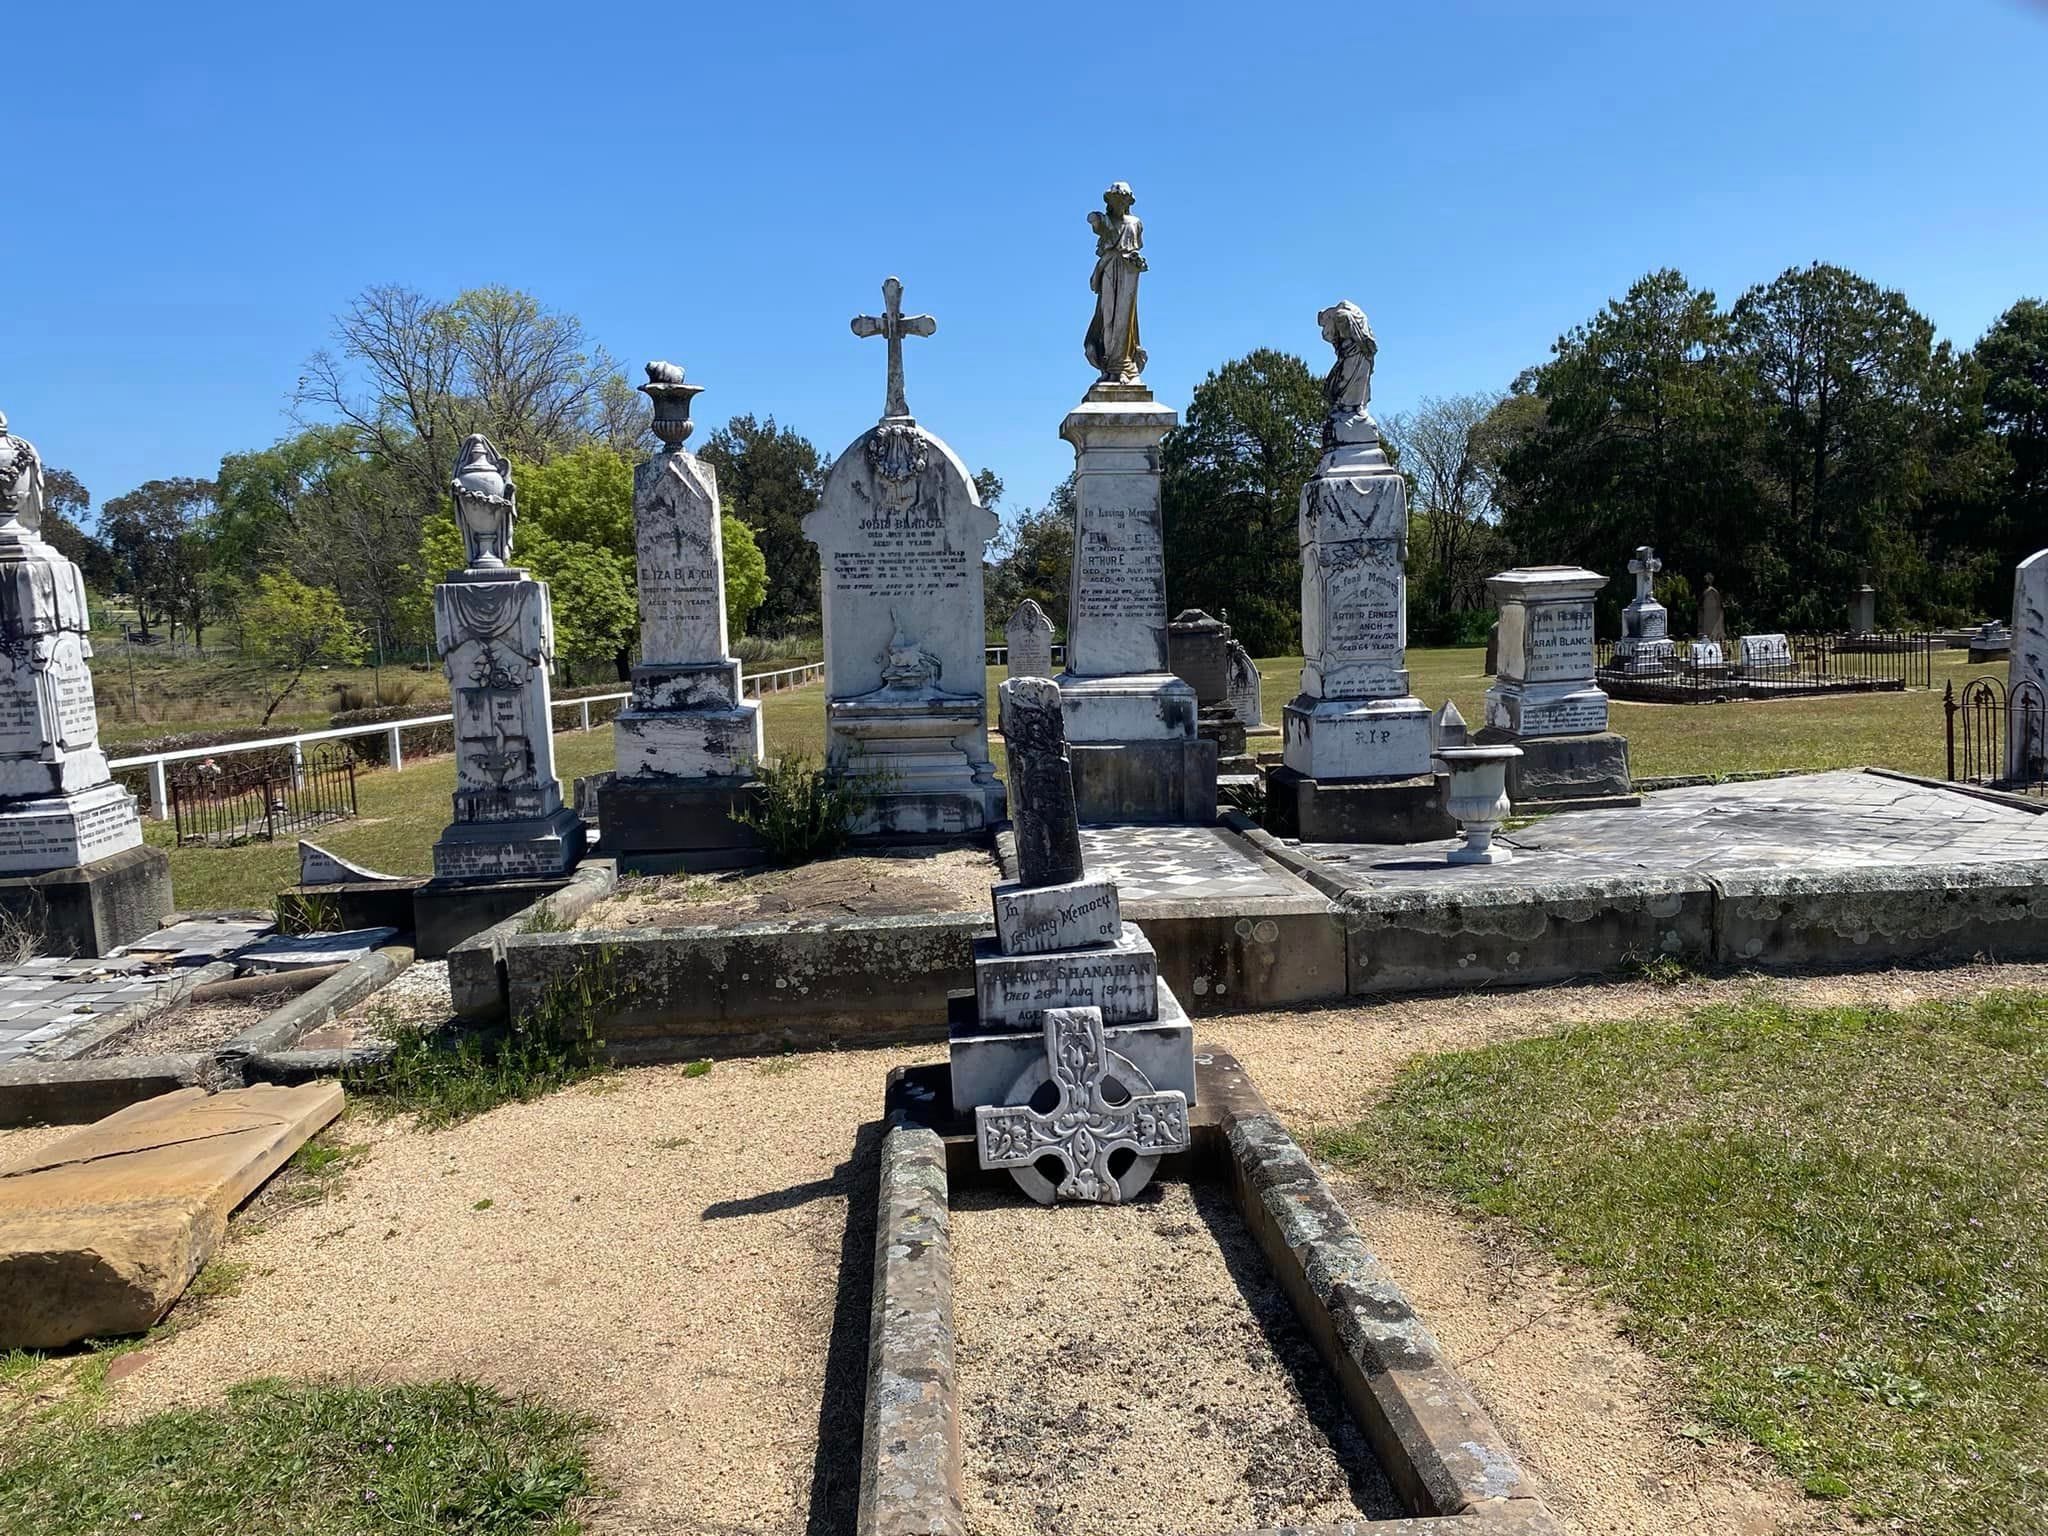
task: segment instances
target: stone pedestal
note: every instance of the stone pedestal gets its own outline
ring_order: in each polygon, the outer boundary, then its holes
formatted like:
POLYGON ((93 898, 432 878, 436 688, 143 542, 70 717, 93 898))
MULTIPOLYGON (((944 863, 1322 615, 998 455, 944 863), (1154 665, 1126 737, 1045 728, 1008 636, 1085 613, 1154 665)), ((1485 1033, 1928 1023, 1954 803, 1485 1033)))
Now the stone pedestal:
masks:
POLYGON ((1490 577, 1487 588, 1500 606, 1498 678, 1486 693, 1486 723, 1477 740, 1486 746, 1522 746, 1523 756, 1507 760, 1507 790, 1515 803, 1605 799, 1630 793, 1626 740, 1608 730, 1608 697, 1596 682, 1593 600, 1608 578, 1597 572, 1575 567, 1525 567, 1490 577))
POLYGON ((1375 435, 1368 441, 1342 443, 1327 452, 1301 495, 1298 524, 1302 564, 1304 662, 1300 693, 1283 711, 1283 761, 1289 773, 1268 778, 1268 815, 1281 795, 1298 802, 1278 810, 1276 825, 1305 826, 1327 820, 1301 802, 1336 784, 1357 786, 1347 797, 1360 811, 1343 819, 1346 825, 1396 829, 1415 824, 1416 785, 1431 782, 1430 710, 1409 689, 1405 660, 1405 552, 1408 521, 1405 482, 1387 461, 1375 435), (1388 792, 1387 814, 1368 813, 1362 804, 1378 788, 1388 792))
POLYGON ((874 806, 855 827, 860 837, 901 842, 976 833, 1002 817, 1005 799, 988 754, 982 553, 999 520, 981 504, 963 464, 947 445, 906 416, 891 416, 855 440, 834 461, 817 508, 804 521, 804 532, 819 548, 825 640, 828 765, 836 772, 869 782, 874 806))
POLYGON ((1062 423, 1061 434, 1076 450, 1075 524, 1065 670, 1059 678, 1068 741, 1074 749, 1081 821, 1207 822, 1214 820, 1214 744, 1198 741, 1198 703, 1194 689, 1170 671, 1159 486, 1159 445, 1178 418, 1142 385, 1098 383, 1062 423), (1109 751, 1129 749, 1144 759, 1116 766, 1101 761, 1109 751), (1093 761, 1084 772, 1082 748, 1093 761))
POLYGON ((518 569, 500 566, 459 572, 435 588, 436 641, 450 680, 455 719, 457 786, 453 799, 454 819, 432 850, 436 879, 468 881, 566 875, 583 853, 586 834, 581 820, 563 802, 553 756, 549 680, 555 643, 547 587, 518 569))
POLYGON ((702 387, 685 384, 681 367, 660 361, 648 365, 649 382, 641 387, 655 403, 654 427, 665 450, 636 468, 634 490, 638 598, 641 616, 641 662, 632 671, 632 699, 614 721, 616 771, 597 793, 602 844, 627 873, 727 868, 759 858, 758 838, 730 818, 746 807, 755 770, 766 754, 760 706, 743 695, 740 662, 729 655, 720 503, 714 470, 681 447, 690 434, 689 403, 702 387))
POLYGON ((53 951, 97 955, 152 930, 171 905, 166 856, 145 850, 135 796, 112 779, 98 740, 86 593, 79 568, 42 539, 43 469, 34 445, 9 433, 0 415, 0 877, 8 877, 0 904, 42 930, 53 951))

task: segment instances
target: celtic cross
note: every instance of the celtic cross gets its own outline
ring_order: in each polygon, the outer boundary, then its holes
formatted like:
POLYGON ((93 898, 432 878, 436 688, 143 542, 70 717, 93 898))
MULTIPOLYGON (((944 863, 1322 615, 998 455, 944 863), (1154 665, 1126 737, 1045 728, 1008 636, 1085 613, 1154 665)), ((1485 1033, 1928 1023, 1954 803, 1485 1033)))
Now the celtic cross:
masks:
POLYGON ((1131 1092, 1115 1105, 1104 1098, 1105 1083, 1114 1074, 1105 1041, 1100 1007, 1045 1010, 1044 1027, 1047 1063, 1059 1102, 1045 1114, 1024 1105, 980 1105, 975 1112, 980 1167, 1022 1169, 1051 1154, 1068 1170, 1054 1193, 1057 1197, 1120 1204, 1124 1194, 1108 1165, 1113 1154, 1125 1148, 1146 1159, 1190 1147, 1186 1096, 1178 1090, 1154 1091, 1142 1080, 1123 1083, 1131 1092))
POLYGON ((1662 569, 1662 563, 1656 557, 1651 546, 1642 546, 1637 548, 1635 558, 1629 562, 1628 569, 1636 577, 1637 587, 1636 597, 1639 602, 1651 598, 1654 575, 1662 569))
POLYGON ((851 320, 851 330, 859 337, 883 336, 887 343, 887 397, 884 419, 909 419, 903 376, 902 341, 905 336, 932 336, 936 329, 936 319, 926 314, 905 316, 901 311, 902 283, 892 275, 883 282, 884 312, 881 316, 859 315, 851 320))

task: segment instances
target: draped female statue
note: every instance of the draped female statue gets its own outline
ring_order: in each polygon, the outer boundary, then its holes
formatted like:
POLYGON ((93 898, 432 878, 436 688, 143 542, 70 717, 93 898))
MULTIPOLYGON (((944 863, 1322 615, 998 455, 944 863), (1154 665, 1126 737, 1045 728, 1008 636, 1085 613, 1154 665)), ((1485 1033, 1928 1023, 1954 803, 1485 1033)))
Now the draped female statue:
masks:
POLYGON ((1105 383, 1139 384, 1147 355, 1140 345, 1137 305, 1139 277, 1148 267, 1142 254, 1143 222, 1131 214, 1135 199, 1128 183, 1115 182, 1104 192, 1105 211, 1090 212, 1088 220, 1097 237, 1097 259, 1090 283, 1097 297, 1095 313, 1084 341, 1084 355, 1105 383))

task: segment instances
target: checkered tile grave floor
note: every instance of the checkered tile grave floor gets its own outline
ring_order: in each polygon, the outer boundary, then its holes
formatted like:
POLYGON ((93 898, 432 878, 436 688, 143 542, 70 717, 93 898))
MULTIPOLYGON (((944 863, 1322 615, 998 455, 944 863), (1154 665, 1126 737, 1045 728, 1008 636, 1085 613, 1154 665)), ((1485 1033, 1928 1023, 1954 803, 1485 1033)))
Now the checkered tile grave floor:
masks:
POLYGON ((1086 870, 1091 877, 1114 879, 1122 901, 1269 896, 1315 896, 1313 888, 1254 853, 1221 828, 1188 826, 1119 825, 1082 827, 1081 832, 1086 870))
POLYGON ((1451 840, 1413 845, 1305 844, 1300 848, 1349 885, 1378 888, 1433 884, 1446 879, 1485 884, 1517 884, 1609 874, 1672 873, 1718 874, 1777 870, 1873 868, 1933 863, 1964 864, 2048 858, 2048 816, 1941 787, 1851 770, 1723 785, 1691 787, 1646 795, 1640 807, 1573 812, 1544 817, 1498 837, 1516 852, 1513 863, 1489 866, 1447 866, 1442 860, 1451 840))

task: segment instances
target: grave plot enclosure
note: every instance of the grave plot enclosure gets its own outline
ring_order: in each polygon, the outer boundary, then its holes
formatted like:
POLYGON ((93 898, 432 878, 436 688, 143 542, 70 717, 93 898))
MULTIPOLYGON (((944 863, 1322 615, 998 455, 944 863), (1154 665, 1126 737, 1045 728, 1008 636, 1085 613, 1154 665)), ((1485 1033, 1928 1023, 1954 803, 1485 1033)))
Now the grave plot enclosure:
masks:
MULTIPOLYGON (((1551 1536, 1556 1530, 1501 1436, 1236 1060, 1220 1052, 1198 1058, 1199 1101, 1190 1111, 1191 1151, 1160 1164, 1159 1227, 1118 1254, 1142 1265, 1156 1241, 1179 1238, 1189 1208, 1213 1211, 1223 1197, 1258 1251, 1216 1222, 1216 1237, 1255 1316, 1265 1277, 1244 1272, 1262 1263, 1294 1316, 1263 1319, 1264 1347, 1222 1330, 1213 1345, 1226 1402, 1249 1416, 1254 1435, 1275 1424, 1274 1371, 1252 1355, 1262 1347, 1290 1368, 1288 1338, 1297 1325, 1318 1360, 1296 1374, 1302 1402, 1320 1432, 1286 1458, 1286 1436, 1268 1434, 1263 1455, 1279 1455, 1254 1524, 1286 1504, 1323 1523, 1288 1530, 1397 1536, 1551 1536), (1340 1402, 1349 1424, 1318 1412, 1340 1402)), ((1090 1485, 1114 1462, 1122 1479, 1167 1476, 1134 1444, 1092 1468, 1057 1459, 1071 1434, 1116 1434, 1116 1403, 1070 1405, 1057 1431, 1031 1412, 1031 1390, 970 1402, 963 1393, 956 1335, 955 1190, 980 1224, 992 1200, 1014 1198, 1007 1180, 977 1169, 972 1125, 952 1117, 946 1066, 901 1069, 891 1077, 881 1162, 859 1529, 863 1536, 962 1533, 990 1519, 991 1488, 1003 1514, 1079 1529, 1117 1523, 1116 1509, 1088 1507, 1090 1485), (999 1486, 1035 1455, 1016 1435, 1043 1439, 1050 1491, 1037 1495, 999 1486)), ((1189 1358, 1190 1343, 1172 1287, 1151 1289, 1151 1310, 1122 1310, 1115 1321, 1134 1338, 1131 1370, 1114 1396, 1132 1404, 1202 1389, 1151 1364, 1189 1358), (1179 1329, 1171 1350, 1149 1351, 1141 1340, 1151 1331, 1179 1329)), ((971 1273, 1027 1282, 1037 1294, 1037 1328, 1058 1334, 1064 1321, 1101 1339, 1104 1301, 1083 1284, 1051 1284, 1022 1257, 1010 1270, 977 1252, 971 1273)), ((1191 1460, 1220 1451, 1222 1427, 1193 1416, 1191 1460)), ((1023 1214, 1070 1226, 1111 1212, 1068 1207, 1023 1214)), ((1150 1436, 1182 1416, 1136 1408, 1150 1436)), ((980 1361, 966 1374, 985 1384, 1006 1379, 980 1361)), ((1215 1536, 1245 1532, 1244 1520, 1224 1513, 1215 1536)), ((1156 1264, 1132 1286, 1166 1280, 1156 1264)), ((1127 1502, 1128 1488, 1101 1495, 1127 1502)))

